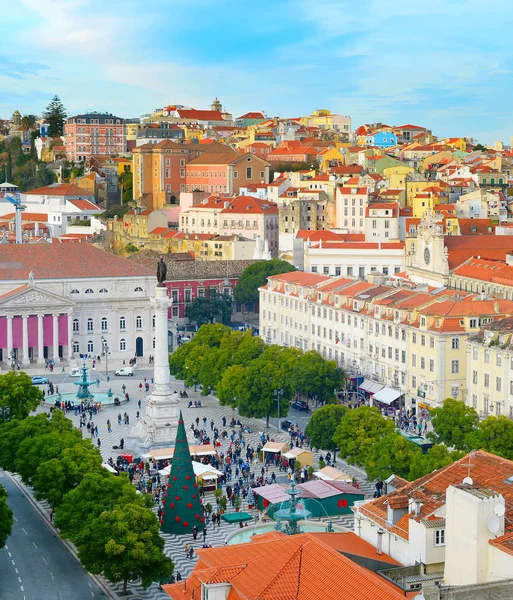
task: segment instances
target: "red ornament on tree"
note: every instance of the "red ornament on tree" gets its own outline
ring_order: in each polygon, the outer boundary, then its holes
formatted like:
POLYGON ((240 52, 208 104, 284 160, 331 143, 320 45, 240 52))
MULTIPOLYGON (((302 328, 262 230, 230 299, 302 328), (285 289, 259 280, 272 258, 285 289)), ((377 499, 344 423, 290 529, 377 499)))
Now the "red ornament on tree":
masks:
POLYGON ((174 476, 173 479, 175 482, 177 480, 177 476, 174 476))
POLYGON ((183 487, 184 490, 187 490, 188 488, 187 484, 186 486, 185 484, 183 487))
POLYGON ((189 509, 192 508, 192 503, 188 503, 187 506, 189 509))
POLYGON ((175 508, 175 504, 174 503, 170 503, 170 505, 169 505, 171 509, 174 509, 175 508))
POLYGON ((190 475, 187 475, 186 478, 186 480, 190 480, 191 476, 190 478, 190 475))
POLYGON ((180 499, 180 496, 176 496, 175 499, 177 501, 181 500, 180 499))
POLYGON ((187 527, 188 526, 188 522, 186 521, 184 521, 183 524, 184 527, 187 527))
POLYGON ((176 516, 175 519, 176 522, 179 522, 180 521, 180 517, 178 516, 176 516))

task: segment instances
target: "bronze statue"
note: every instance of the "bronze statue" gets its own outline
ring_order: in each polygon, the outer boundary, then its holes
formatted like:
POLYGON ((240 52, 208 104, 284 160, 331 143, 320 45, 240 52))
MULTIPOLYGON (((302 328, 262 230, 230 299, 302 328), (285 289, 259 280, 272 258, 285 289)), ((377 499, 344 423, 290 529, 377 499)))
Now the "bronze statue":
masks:
POLYGON ((157 271, 158 287, 165 287, 165 283, 167 274, 167 266, 162 256, 161 256, 157 266, 157 271))

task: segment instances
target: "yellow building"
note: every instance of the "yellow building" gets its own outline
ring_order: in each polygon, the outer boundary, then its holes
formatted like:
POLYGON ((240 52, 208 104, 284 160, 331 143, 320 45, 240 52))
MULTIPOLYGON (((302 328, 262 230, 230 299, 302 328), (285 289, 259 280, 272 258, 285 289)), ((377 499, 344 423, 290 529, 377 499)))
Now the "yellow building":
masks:
POLYGON ((423 158, 420 162, 419 167, 419 171, 422 172, 426 171, 430 165, 435 165, 439 163, 444 159, 448 159, 453 162, 458 164, 462 163, 462 159, 454 154, 450 151, 444 150, 427 156, 423 158))
POLYGON ((205 130, 197 126, 193 125, 184 125, 183 128, 185 139, 189 141, 192 140, 200 140, 204 138, 205 130))
POLYGON ((443 140, 443 143, 454 148, 458 150, 465 151, 467 151, 467 142, 462 138, 448 138, 443 140))
POLYGON ((430 214, 434 213, 434 206, 438 204, 440 197, 436 194, 432 192, 419 192, 413 199, 412 205, 414 218, 423 218, 430 214))
POLYGON ((319 153, 320 160, 319 165, 321 171, 327 171, 333 163, 338 163, 339 167, 345 164, 344 157, 338 148, 330 148, 319 153))
POLYGON ((432 182, 427 180, 415 173, 413 173, 411 178, 406 177, 406 200, 407 206, 413 206, 413 201, 416 195, 423 192, 424 189, 433 185, 432 182))
POLYGON ((404 165, 405 166, 399 165, 401 166, 396 166, 385 168, 383 172, 384 177, 389 181, 389 189, 406 189, 406 175, 414 171, 414 168, 404 165))
POLYGON ((141 127, 140 123, 127 123, 126 126, 126 140, 128 141, 132 141, 137 139, 137 134, 141 127))

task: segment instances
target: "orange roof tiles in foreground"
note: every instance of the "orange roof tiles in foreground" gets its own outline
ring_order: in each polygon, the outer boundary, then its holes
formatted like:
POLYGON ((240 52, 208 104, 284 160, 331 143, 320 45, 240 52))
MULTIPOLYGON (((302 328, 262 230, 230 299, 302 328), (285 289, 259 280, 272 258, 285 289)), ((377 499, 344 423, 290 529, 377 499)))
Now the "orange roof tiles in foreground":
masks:
MULTIPOLYGON (((436 510, 445 505, 447 488, 451 485, 460 485, 468 470, 469 457, 467 456, 448 466, 407 484, 396 491, 371 501, 360 507, 359 511, 364 516, 373 520, 386 529, 405 539, 409 539, 409 523, 411 519, 420 522, 433 516, 436 510), (411 499, 415 499, 421 503, 420 513, 416 516, 409 512, 394 525, 387 523, 387 513, 389 502, 398 496, 407 496, 411 499)), ((506 507, 505 534, 513 534, 513 487, 507 480, 513 476, 513 462, 481 450, 477 450, 472 455, 469 473, 475 486, 483 486, 504 495, 506 507)))
MULTIPOLYGON (((186 582, 162 586, 173 600, 195 600, 201 598, 201 583, 230 583, 229 600, 394 600, 406 597, 395 586, 373 572, 358 565, 324 541, 330 538, 304 534, 261 539, 259 535, 250 543, 207 549, 198 549, 199 560, 193 572, 186 582)), ((330 533, 325 536, 337 536, 346 534, 330 533)))

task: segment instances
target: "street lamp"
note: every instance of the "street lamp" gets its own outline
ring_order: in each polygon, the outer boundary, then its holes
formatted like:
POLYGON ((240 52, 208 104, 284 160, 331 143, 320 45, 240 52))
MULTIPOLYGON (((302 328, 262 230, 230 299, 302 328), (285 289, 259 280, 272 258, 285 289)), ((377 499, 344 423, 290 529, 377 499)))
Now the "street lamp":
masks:
POLYGON ((284 391, 283 389, 278 389, 273 391, 273 393, 277 400, 278 406, 277 404, 278 412, 278 431, 281 431, 280 412, 280 399, 283 395, 284 391))
POLYGON ((10 419, 11 409, 8 407, 0 407, 0 417, 1 419, 2 417, 4 422, 9 420, 10 419))
POLYGON ((104 336, 101 336, 101 340, 103 349, 105 354, 105 376, 107 381, 109 381, 108 368, 108 363, 109 347, 107 341, 104 336))

